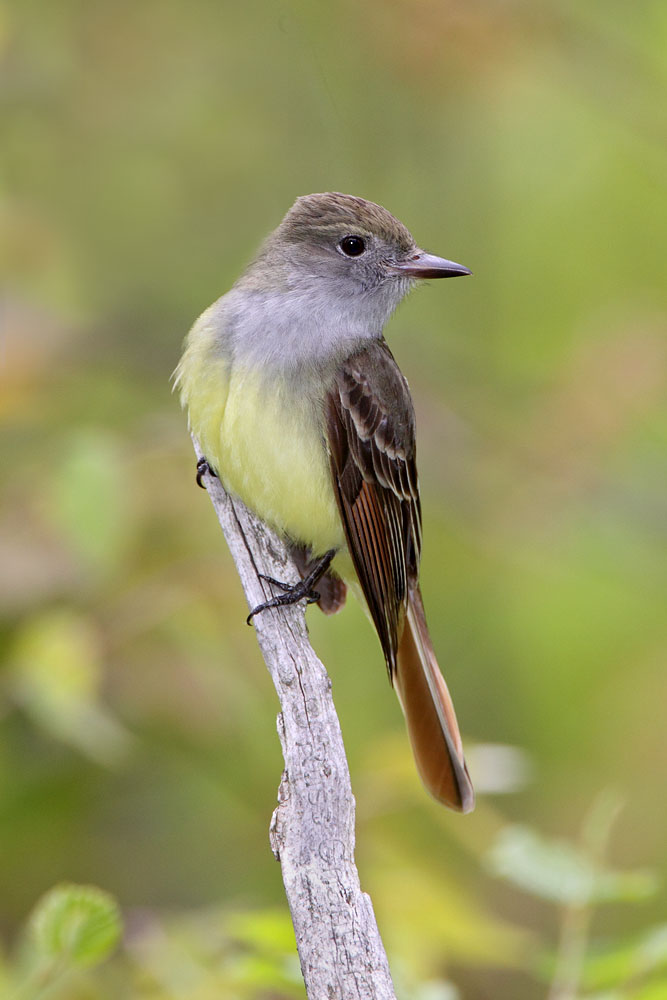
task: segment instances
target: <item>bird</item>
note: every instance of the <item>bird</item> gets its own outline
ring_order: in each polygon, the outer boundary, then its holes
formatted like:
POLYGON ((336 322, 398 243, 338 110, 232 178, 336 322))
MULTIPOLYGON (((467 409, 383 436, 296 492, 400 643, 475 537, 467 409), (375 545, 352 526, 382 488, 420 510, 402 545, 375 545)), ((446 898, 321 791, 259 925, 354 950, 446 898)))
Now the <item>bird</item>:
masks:
POLYGON ((419 280, 469 275, 469 268, 420 249, 409 230, 384 207, 356 196, 326 191, 299 197, 231 289, 202 314, 189 332, 174 378, 193 433, 203 449, 196 476, 200 485, 205 471, 219 477, 224 487, 287 541, 302 580, 294 586, 270 579, 280 593, 252 610, 247 621, 270 608, 305 600, 332 614, 344 604, 348 582, 358 591, 377 632, 389 675, 403 711, 418 773, 427 791, 442 804, 466 814, 475 802, 453 704, 429 635, 419 583, 422 540, 420 496, 416 462, 415 417, 409 387, 384 338, 382 329, 398 304, 419 280))

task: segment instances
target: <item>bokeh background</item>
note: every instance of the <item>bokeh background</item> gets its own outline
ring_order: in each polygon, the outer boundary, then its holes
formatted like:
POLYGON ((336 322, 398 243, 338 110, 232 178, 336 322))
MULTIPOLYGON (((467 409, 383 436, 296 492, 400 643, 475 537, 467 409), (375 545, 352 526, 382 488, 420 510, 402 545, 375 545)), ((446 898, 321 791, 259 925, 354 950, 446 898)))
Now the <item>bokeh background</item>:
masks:
POLYGON ((474 278, 423 287, 402 305, 386 333, 412 388, 417 408, 425 541, 423 588, 436 648, 453 692, 480 795, 477 812, 463 819, 428 801, 415 776, 398 706, 389 687, 376 638, 353 601, 333 620, 309 610, 312 638, 332 677, 358 802, 357 852, 363 886, 371 893, 402 1000, 606 996, 656 999, 667 997, 667 785, 665 585, 665 387, 667 380, 667 8, 663 1, 379 0, 326 4, 304 0, 141 0, 16 0, 0 3, 0 258, 2 262, 0 619, 0 993, 21 980, 27 916, 43 893, 62 880, 99 886, 116 897, 125 921, 125 941, 106 964, 25 988, 21 996, 83 998, 303 997, 280 877, 266 837, 281 769, 274 692, 245 619, 241 590, 209 502, 195 486, 193 452, 170 380, 184 335, 198 313, 225 291, 298 194, 337 189, 380 201, 406 223, 423 246, 472 267, 474 278))

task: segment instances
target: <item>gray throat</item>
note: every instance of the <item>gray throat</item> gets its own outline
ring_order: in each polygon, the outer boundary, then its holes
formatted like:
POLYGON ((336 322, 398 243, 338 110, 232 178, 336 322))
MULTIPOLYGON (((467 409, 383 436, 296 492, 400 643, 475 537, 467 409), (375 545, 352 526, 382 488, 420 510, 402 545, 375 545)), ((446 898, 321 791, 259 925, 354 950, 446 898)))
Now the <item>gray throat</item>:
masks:
POLYGON ((305 375, 308 370, 320 372, 342 361, 366 342, 381 339, 383 326, 413 282, 393 282, 386 287, 351 294, 322 286, 321 282, 299 282, 298 287, 262 289, 240 282, 211 308, 221 351, 232 363, 266 371, 268 375, 305 375))

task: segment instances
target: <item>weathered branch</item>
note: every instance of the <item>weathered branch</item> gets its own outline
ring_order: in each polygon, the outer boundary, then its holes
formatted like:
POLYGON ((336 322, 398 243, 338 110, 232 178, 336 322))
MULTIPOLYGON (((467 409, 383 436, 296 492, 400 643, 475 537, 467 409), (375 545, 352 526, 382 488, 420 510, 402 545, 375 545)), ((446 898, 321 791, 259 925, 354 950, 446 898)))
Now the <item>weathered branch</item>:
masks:
MULTIPOLYGON (((331 681, 308 641, 303 604, 288 608, 273 609, 258 615, 254 622, 260 647, 281 702, 278 727, 285 765, 270 829, 271 847, 280 864, 294 928, 308 1000, 396 1000, 390 973, 369 895, 362 893, 354 857, 354 801, 341 732, 331 694, 331 681)), ((292 583, 299 577, 283 543, 238 500, 228 497, 218 479, 206 475, 204 481, 234 559, 251 609, 273 595, 269 586, 258 577, 259 573, 292 583)), ((196 455, 202 455, 195 440, 196 455)))

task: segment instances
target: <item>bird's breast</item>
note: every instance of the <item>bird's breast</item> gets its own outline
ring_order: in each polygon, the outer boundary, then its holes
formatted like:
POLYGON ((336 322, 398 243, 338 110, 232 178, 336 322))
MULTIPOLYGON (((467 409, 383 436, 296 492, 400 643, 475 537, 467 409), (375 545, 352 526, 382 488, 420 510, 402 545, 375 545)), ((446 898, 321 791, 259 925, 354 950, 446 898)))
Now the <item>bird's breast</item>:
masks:
POLYGON ((213 463, 227 489, 238 496, 263 520, 292 539, 309 545, 316 554, 343 545, 343 531, 334 495, 324 434, 323 415, 311 393, 300 390, 298 383, 241 368, 235 366, 229 374, 228 390, 224 408, 212 417, 216 426, 208 426, 199 438, 207 442, 209 460, 213 463))

